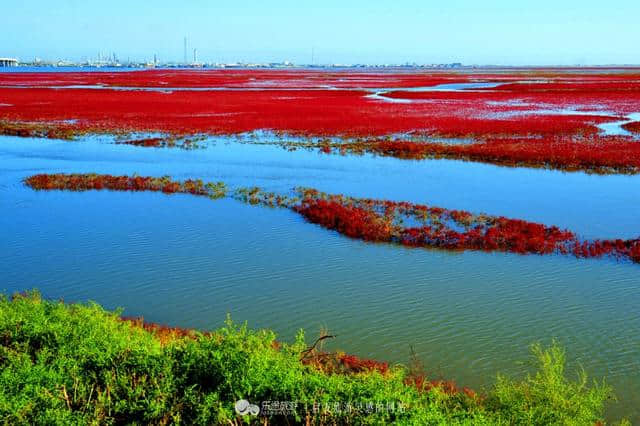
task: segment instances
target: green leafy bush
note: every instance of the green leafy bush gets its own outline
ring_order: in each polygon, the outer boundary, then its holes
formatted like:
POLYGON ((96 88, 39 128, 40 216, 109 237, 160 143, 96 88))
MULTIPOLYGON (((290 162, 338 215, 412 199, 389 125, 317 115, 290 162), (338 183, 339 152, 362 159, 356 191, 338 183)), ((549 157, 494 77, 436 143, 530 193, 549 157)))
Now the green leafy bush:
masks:
POLYGON ((42 299, 36 291, 12 298, 0 296, 0 422, 6 424, 206 424, 269 423, 354 424, 590 424, 602 420, 604 402, 611 397, 611 391, 604 383, 589 385, 584 373, 574 382, 567 380, 564 370, 564 353, 555 342, 548 350, 534 344, 533 352, 538 362, 538 371, 519 383, 500 376, 495 387, 485 396, 462 392, 447 392, 437 386, 419 391, 416 386, 407 384, 409 372, 399 365, 382 374, 375 370, 353 374, 330 374, 300 362, 300 355, 307 347, 301 331, 293 344, 278 343, 274 333, 267 330, 254 331, 227 320, 225 326, 215 332, 204 334, 196 332, 166 340, 158 338, 158 334, 121 319, 118 312, 107 312, 94 303, 67 305, 42 299), (258 404, 263 401, 293 401, 287 416, 275 414, 269 417, 237 414, 233 406, 240 398, 258 404))

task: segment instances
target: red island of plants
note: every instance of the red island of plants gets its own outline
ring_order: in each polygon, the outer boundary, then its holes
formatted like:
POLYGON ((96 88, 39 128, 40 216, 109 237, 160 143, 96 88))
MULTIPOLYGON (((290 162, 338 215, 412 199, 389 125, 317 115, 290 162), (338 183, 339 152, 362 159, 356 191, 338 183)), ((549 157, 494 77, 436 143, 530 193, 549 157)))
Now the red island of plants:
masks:
MULTIPOLYGON (((410 203, 358 198, 327 194, 308 188, 299 188, 292 197, 262 191, 258 188, 240 188, 235 191, 234 197, 251 204, 285 207, 297 212, 311 222, 353 238, 369 241, 391 243, 414 247, 436 248, 450 250, 473 250, 505 252, 523 254, 569 254, 582 258, 590 258, 608 256, 640 263, 640 239, 582 240, 574 233, 551 226, 520 220, 410 203)), ((227 187, 222 183, 205 183, 199 180, 174 181, 168 177, 117 176, 89 174, 39 174, 25 179, 27 185, 37 190, 65 190, 80 191, 105 189, 128 191, 159 191, 167 193, 187 193, 214 198, 224 197, 227 187)))

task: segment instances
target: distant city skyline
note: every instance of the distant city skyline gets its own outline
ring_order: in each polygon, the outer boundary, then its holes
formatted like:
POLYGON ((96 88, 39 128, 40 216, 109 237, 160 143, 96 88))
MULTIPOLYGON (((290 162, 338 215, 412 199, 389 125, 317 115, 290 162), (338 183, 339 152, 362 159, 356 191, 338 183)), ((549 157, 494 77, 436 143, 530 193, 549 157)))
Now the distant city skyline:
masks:
POLYGON ((197 49, 197 61, 209 63, 250 62, 283 62, 328 64, 449 63, 508 65, 581 65, 640 64, 640 26, 635 22, 640 13, 640 3, 626 0, 608 5, 601 2, 568 0, 563 2, 542 0, 525 4, 505 1, 474 2, 461 0, 433 3, 418 1, 389 2, 356 0, 347 3, 329 0, 319 5, 307 5, 292 1, 193 1, 181 3, 158 0, 150 6, 141 2, 78 0, 26 0, 3 7, 3 31, 0 35, 0 56, 29 61, 34 59, 83 61, 116 55, 120 61, 183 62, 185 54, 189 62, 197 49))

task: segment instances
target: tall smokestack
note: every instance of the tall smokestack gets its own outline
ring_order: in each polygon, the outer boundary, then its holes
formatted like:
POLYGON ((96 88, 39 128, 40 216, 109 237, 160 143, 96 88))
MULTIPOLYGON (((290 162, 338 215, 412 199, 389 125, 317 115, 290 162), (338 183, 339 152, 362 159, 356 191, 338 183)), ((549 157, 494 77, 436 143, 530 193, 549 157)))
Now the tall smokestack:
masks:
POLYGON ((187 64, 187 38, 185 35, 184 40, 184 64, 187 64))
POLYGON ((193 50, 193 60, 194 64, 197 63, 197 50, 195 47, 193 50))

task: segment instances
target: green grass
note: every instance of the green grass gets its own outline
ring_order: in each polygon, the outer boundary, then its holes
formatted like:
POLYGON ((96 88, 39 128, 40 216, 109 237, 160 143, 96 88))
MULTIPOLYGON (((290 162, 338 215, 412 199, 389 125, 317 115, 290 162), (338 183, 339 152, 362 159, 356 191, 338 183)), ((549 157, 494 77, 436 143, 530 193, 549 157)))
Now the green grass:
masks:
POLYGON ((120 320, 118 312, 108 312, 96 304, 67 304, 43 300, 36 291, 14 298, 0 297, 0 423, 9 424, 263 424, 265 417, 236 415, 234 403, 242 398, 259 405, 261 401, 297 401, 296 415, 269 417, 269 423, 278 424, 309 422, 313 424, 373 424, 390 423, 424 425, 429 424, 592 424, 602 420, 604 403, 613 395, 605 383, 589 382, 583 373, 574 382, 566 378, 564 352, 555 342, 549 348, 533 345, 533 355, 537 362, 537 371, 519 382, 499 376, 494 387, 481 397, 460 393, 448 394, 437 388, 421 392, 405 383, 409 372, 400 365, 385 373, 329 374, 300 362, 300 355, 308 346, 301 331, 292 344, 274 343, 277 335, 267 330, 254 331, 227 321, 224 327, 209 334, 194 333, 188 337, 161 339, 154 333, 120 320), (337 402, 363 408, 359 412, 324 413, 325 406, 337 402), (387 410, 389 402, 395 405, 395 410, 387 410))

